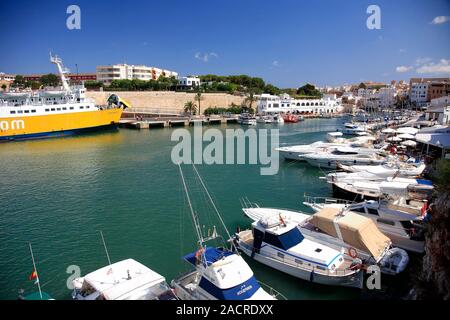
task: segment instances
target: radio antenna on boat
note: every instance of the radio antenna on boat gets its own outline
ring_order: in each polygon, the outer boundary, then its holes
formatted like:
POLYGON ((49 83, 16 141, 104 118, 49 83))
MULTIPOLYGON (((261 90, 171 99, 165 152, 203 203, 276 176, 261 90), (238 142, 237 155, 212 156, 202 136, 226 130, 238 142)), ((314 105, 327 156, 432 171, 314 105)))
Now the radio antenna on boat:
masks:
POLYGON ((42 294, 41 288, 40 285, 39 276, 37 270, 33 253, 32 248, 31 242, 29 242, 29 246, 32 259, 34 271, 36 275, 36 282, 35 282, 38 286, 39 293, 41 300, 43 299, 42 294))
POLYGON ((189 194, 182 170, 180 164, 178 164, 179 169, 184 189, 188 202, 189 207, 190 209, 194 224, 194 227, 197 234, 197 236, 199 240, 200 247, 203 248, 204 238, 203 240, 202 232, 198 218, 194 211, 189 194))
MULTIPOLYGON (((228 237, 228 239, 232 239, 232 238, 220 214, 208 190, 196 167, 193 163, 192 165, 194 170, 199 179, 199 180, 209 199, 217 216, 218 216, 219 220, 223 227, 228 237)), ((231 242, 231 246, 235 249, 235 252, 239 252, 238 251, 233 241, 229 241, 231 242)))

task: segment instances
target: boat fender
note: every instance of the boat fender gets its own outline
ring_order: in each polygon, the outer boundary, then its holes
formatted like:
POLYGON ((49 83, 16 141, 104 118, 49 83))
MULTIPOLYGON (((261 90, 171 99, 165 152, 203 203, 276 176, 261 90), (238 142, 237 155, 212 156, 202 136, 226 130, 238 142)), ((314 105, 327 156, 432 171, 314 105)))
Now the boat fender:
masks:
POLYGON ((357 250, 353 247, 349 247, 348 250, 348 255, 352 258, 354 259, 357 258, 357 250))
POLYGON ((352 262, 350 266, 350 270, 356 270, 361 269, 363 268, 363 264, 361 259, 357 258, 355 258, 352 262))

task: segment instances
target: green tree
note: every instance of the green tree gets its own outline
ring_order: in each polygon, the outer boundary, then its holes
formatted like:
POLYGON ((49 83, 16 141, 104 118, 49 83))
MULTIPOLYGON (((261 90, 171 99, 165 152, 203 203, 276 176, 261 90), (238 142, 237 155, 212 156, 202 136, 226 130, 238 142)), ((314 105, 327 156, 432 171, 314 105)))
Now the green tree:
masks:
POLYGON ((322 95, 319 90, 316 89, 315 86, 307 83, 307 84, 301 87, 297 90, 297 94, 299 95, 311 97, 321 97, 322 95))
POLYGON ((278 95, 282 92, 281 91, 278 87, 274 86, 271 84, 267 84, 264 89, 264 93, 265 93, 273 95, 278 95))
POLYGON ((14 80, 13 83, 13 87, 16 87, 21 88, 25 87, 26 82, 23 76, 21 75, 16 75, 14 80))
POLYGON ((184 106, 184 112, 189 113, 191 115, 195 115, 196 113, 197 107, 195 103, 191 101, 187 102, 186 102, 184 106))
POLYGON ((253 112, 253 108, 252 107, 253 103, 257 101, 257 97, 255 96, 253 92, 249 92, 247 96, 244 101, 246 110, 250 111, 248 112, 253 112))
POLYGON ((1 89, 2 87, 3 91, 5 91, 7 87, 7 85, 6 84, 2 84, 1 89))
POLYGON ((56 75, 51 73, 49 74, 43 75, 40 80, 43 86, 52 86, 54 87, 59 85, 59 77, 56 75))

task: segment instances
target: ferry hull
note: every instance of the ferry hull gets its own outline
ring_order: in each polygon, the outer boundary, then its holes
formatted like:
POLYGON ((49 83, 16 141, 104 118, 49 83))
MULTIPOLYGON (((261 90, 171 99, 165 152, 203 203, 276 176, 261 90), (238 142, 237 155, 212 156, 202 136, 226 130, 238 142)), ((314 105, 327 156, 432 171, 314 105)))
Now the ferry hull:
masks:
POLYGON ((0 118, 1 127, 0 134, 0 141, 24 140, 65 136, 95 131, 97 130, 113 128, 118 124, 123 110, 117 107, 116 109, 111 109, 72 113, 50 115, 21 117, 13 118, 0 118))

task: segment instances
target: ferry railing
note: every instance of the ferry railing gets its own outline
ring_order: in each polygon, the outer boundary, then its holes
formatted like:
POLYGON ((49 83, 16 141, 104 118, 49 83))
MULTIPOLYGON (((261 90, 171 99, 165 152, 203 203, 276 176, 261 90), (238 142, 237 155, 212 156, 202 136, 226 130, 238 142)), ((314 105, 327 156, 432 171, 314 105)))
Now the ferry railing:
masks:
POLYGON ((270 294, 270 295, 278 300, 288 300, 284 295, 272 287, 258 280, 258 282, 263 289, 270 294))

